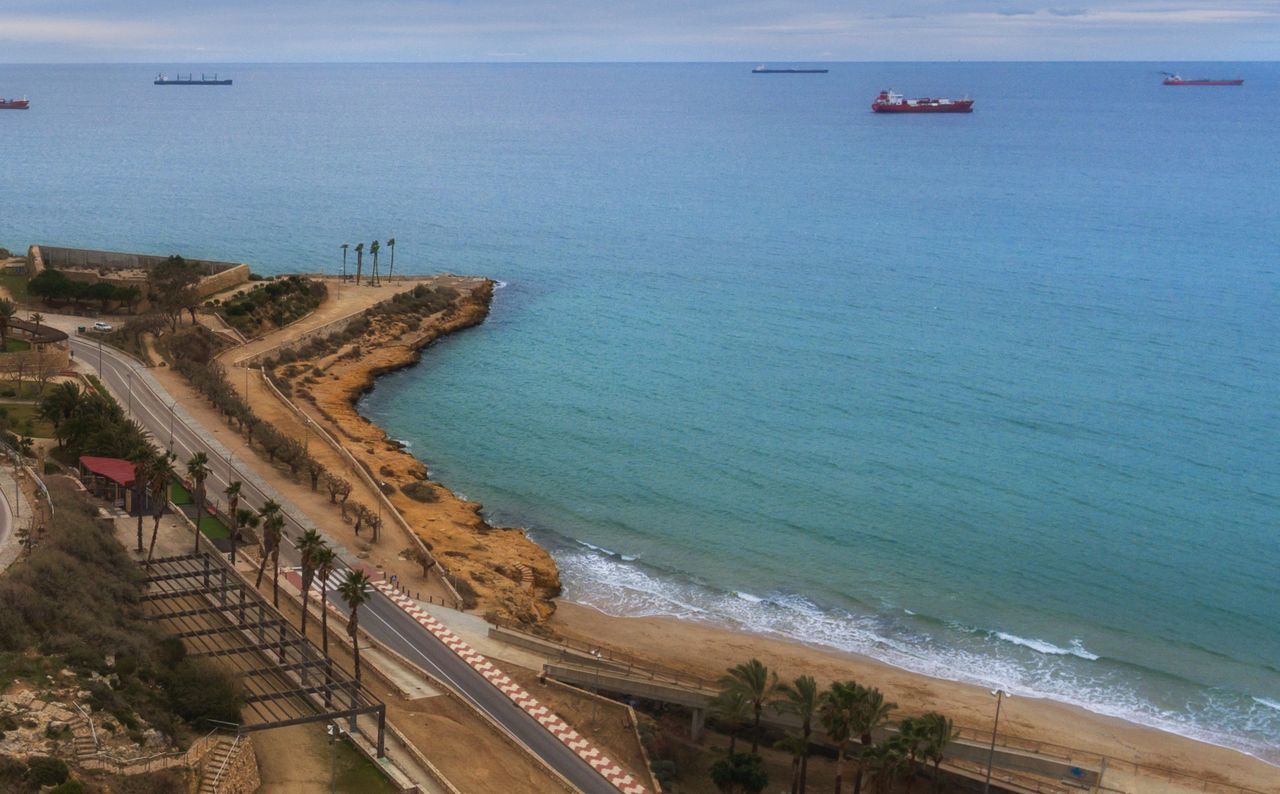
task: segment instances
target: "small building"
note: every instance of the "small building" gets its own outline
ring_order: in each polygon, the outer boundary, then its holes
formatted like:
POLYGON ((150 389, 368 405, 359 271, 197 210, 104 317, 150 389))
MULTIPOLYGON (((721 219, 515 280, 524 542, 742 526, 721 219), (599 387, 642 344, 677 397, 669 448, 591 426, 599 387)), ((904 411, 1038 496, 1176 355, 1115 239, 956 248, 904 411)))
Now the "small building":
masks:
POLYGON ((96 496, 110 501, 115 505, 128 506, 136 474, 135 464, 123 459, 82 455, 79 459, 79 466, 82 482, 89 491, 96 496))

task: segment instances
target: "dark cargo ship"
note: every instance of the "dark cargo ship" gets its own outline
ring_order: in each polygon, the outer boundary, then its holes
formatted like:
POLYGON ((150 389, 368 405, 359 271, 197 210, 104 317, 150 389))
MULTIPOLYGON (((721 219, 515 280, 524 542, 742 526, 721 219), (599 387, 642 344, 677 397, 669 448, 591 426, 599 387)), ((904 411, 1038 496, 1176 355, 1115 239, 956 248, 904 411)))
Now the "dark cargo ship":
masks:
POLYGON ((811 68, 807 69, 801 68, 769 68, 761 65, 752 69, 752 74, 826 74, 830 70, 819 68, 811 68))
POLYGON ((179 74, 172 79, 163 74, 159 74, 154 81, 154 85, 232 85, 233 81, 230 79, 219 79, 216 73, 211 79, 202 73, 201 78, 197 81, 191 73, 185 77, 179 74))

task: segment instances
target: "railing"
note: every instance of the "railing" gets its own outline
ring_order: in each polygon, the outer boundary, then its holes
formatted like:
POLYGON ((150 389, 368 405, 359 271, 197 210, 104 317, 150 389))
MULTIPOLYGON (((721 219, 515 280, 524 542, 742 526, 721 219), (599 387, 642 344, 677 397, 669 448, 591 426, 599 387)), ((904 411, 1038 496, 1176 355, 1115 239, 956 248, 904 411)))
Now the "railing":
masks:
POLYGON ((218 791, 218 787, 227 768, 236 755, 242 738, 242 734, 237 733, 234 738, 232 744, 224 758, 212 781, 212 788, 215 793, 218 791))
POLYGON ((331 436, 328 431, 285 396, 260 367, 259 374, 262 380, 283 404, 300 419, 315 429, 318 435, 342 458, 348 463, 348 468, 358 473, 358 475, 373 492, 395 521, 409 536, 419 552, 436 563, 432 569, 436 571, 439 578, 454 601, 453 605, 441 604, 454 609, 460 609, 464 602, 454 586, 449 580, 443 564, 426 548, 425 544, 363 466, 355 458, 352 453, 331 436))
POLYGON ((633 658, 600 646, 564 637, 548 637, 529 632, 519 625, 511 621, 499 618, 491 621, 496 626, 546 644, 561 646, 561 660, 564 661, 564 649, 594 656, 598 653, 601 660, 609 662, 616 672, 629 676, 664 682, 682 686, 704 689, 716 689, 718 685, 713 681, 679 670, 645 662, 638 662, 633 658))

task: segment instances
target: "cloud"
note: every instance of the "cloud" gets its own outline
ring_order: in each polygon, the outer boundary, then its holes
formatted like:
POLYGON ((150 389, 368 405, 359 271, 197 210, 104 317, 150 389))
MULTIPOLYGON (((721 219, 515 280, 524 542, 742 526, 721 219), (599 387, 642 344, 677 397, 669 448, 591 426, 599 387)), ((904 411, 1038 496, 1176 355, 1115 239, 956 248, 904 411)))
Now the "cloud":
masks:
POLYGON ((1089 13, 1088 9, 1082 8, 1047 8, 1048 14, 1061 17, 1071 17, 1084 16, 1089 13))
POLYGON ((996 13, 1003 16, 1024 16, 1033 15, 1037 12, 1033 9, 1007 8, 1001 8, 1003 9, 998 9, 996 13))

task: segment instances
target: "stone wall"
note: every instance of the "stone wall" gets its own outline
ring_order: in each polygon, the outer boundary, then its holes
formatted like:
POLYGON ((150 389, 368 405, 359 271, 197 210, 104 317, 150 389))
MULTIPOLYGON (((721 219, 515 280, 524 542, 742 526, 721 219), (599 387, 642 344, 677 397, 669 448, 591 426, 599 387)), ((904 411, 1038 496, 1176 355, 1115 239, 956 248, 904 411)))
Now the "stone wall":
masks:
MULTIPOLYGON (((91 283, 107 281, 122 287, 137 287, 143 297, 139 304, 139 308, 146 308, 148 292, 146 272, 168 258, 164 256, 37 245, 31 245, 27 255, 27 270, 32 277, 45 269, 62 270, 69 279, 91 283)), ((186 262, 201 269, 205 275, 196 287, 197 297, 202 299, 249 281, 250 271, 248 264, 209 260, 183 258, 186 262)))

